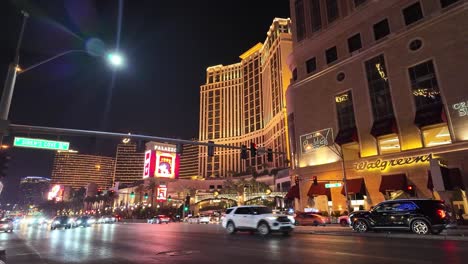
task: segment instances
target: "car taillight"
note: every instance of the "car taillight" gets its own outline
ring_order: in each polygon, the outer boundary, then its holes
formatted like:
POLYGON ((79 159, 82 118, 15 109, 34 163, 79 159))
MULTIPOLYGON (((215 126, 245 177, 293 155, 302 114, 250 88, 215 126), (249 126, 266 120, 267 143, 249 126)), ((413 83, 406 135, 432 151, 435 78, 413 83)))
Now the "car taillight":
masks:
POLYGON ((437 213, 440 217, 441 218, 445 218, 446 217, 446 213, 445 210, 439 209, 438 208, 437 213))

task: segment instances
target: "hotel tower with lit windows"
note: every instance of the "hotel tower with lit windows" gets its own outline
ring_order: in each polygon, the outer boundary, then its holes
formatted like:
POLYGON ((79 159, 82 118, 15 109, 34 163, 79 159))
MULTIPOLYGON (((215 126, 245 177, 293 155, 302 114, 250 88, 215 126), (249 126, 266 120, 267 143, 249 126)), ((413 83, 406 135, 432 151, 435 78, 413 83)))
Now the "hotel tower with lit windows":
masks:
MULTIPOLYGON (((289 19, 275 18, 267 33, 267 37, 263 44, 259 43, 241 55, 240 62, 229 65, 218 65, 207 68, 206 84, 200 86, 200 125, 199 138, 201 142, 213 141, 217 144, 224 144, 249 147, 251 143, 256 143, 257 148, 273 149, 274 151, 289 153, 289 147, 287 137, 287 124, 286 115, 285 92, 291 77, 286 60, 292 49, 292 43, 289 19)), ((208 157, 206 147, 200 147, 199 158, 199 175, 203 177, 225 177, 252 170, 261 171, 267 168, 283 168, 288 166, 289 155, 274 155, 273 162, 267 162, 266 154, 261 154, 244 160, 240 159, 240 150, 216 148, 214 157, 208 157)))
POLYGON ((457 210, 462 209, 467 213, 468 207, 465 189, 468 185, 468 80, 466 73, 468 66, 468 1, 464 0, 353 0, 289 0, 293 24, 293 52, 287 61, 294 77, 287 90, 287 107, 293 164, 291 175, 298 176, 298 184, 291 188, 289 196, 296 198, 296 204, 299 210, 309 207, 325 211, 346 210, 346 201, 344 187, 325 188, 325 183, 341 183, 345 172, 347 177, 347 186, 352 209, 367 208, 386 199, 409 197, 442 199, 457 210), (334 146, 343 153, 344 161, 334 151, 334 146), (319 184, 315 185, 311 181, 316 176, 319 184))
POLYGON ((100 156, 81 154, 70 151, 58 151, 55 156, 51 177, 51 186, 56 184, 64 186, 68 186, 74 189, 78 189, 82 187, 86 187, 89 183, 96 183, 100 189, 107 189, 112 187, 115 161, 115 159, 111 157, 100 156))

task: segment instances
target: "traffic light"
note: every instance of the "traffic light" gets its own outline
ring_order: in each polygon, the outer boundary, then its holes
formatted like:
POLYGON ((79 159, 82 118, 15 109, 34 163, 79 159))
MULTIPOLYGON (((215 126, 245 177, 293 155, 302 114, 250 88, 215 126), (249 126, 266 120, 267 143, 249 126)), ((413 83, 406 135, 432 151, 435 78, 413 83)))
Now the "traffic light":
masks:
POLYGON ((185 206, 189 206, 190 204, 190 197, 191 199, 190 195, 187 195, 185 199, 185 206))
POLYGON ((244 145, 242 145, 241 148, 241 159, 247 159, 247 147, 244 145))
POLYGON ((250 144, 250 153, 251 157, 255 157, 257 155, 257 151, 256 144, 252 142, 250 144))
POLYGON ((208 156, 210 157, 214 156, 215 150, 214 152, 214 147, 215 146, 211 145, 215 143, 212 141, 208 141, 209 145, 208 146, 208 156))
POLYGON ((416 196, 415 195, 415 189, 414 185, 407 185, 406 190, 407 193, 412 197, 416 196))
POLYGON ((10 157, 6 152, 2 151, 1 153, 0 151, 0 178, 2 177, 6 177, 6 170, 8 169, 10 157))
POLYGON ((145 199, 148 199, 149 196, 148 193, 145 193, 144 196, 145 199))
POLYGON ((271 148, 270 148, 268 149, 267 150, 267 161, 269 162, 273 162, 273 152, 271 148))
POLYGON ((167 199, 168 202, 171 202, 172 198, 170 194, 167 199))
POLYGON ((130 193, 130 197, 133 199, 135 197, 135 193, 133 191, 130 193))
POLYGON ((186 204, 184 207, 184 211, 187 212, 189 208, 186 204))
POLYGON ((318 183, 317 176, 313 176, 313 185, 318 185, 318 183))

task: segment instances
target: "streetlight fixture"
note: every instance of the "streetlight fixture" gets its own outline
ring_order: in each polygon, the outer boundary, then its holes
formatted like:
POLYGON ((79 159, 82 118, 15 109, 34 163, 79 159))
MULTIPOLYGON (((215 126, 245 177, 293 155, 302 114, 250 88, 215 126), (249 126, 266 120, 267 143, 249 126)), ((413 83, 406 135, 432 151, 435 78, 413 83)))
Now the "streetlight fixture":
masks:
MULTIPOLYGON (((22 69, 19 64, 19 52, 21 45, 28 16, 30 15, 22 10, 23 20, 21 29, 17 45, 15 54, 14 61, 10 64, 7 76, 5 81, 4 88, 0 103, 0 140, 1 142, 1 137, 4 130, 8 124, 7 122, 10 108, 11 101, 13 96, 14 88, 17 75, 22 74, 28 71, 46 63, 71 53, 85 53, 91 55, 88 51, 84 50, 70 50, 63 52, 37 63, 26 68, 22 69)), ((112 66, 119 67, 123 66, 124 62, 124 57, 120 54, 115 52, 111 52, 102 56, 106 58, 112 66)))

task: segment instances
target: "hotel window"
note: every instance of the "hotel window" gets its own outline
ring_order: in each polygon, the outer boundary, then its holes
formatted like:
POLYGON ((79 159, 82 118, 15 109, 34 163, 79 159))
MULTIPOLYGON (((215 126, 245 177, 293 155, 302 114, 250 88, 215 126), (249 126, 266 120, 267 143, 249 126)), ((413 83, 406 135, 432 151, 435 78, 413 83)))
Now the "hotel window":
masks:
POLYGON ((385 19, 373 25, 374 37, 376 41, 383 38, 388 35, 390 34, 390 29, 389 24, 387 19, 385 19))
POLYGON ((440 3, 441 3, 441 7, 444 8, 455 3, 459 1, 460 0, 441 0, 440 3))
POLYGON ((321 29, 322 25, 321 19, 320 4, 320 0, 310 0, 310 9, 312 32, 315 32, 321 29))
POLYGON ((445 144, 450 144, 451 140, 448 128, 446 123, 444 109, 432 60, 430 60, 409 68, 409 72, 413 96, 415 101, 416 109, 415 123, 422 131, 423 142, 426 147, 445 144))
POLYGON ((417 2, 407 7, 402 11, 404 16, 405 24, 408 25, 412 24, 423 18, 423 14, 421 6, 419 2, 417 2))
POLYGON ((341 130, 355 128, 355 118, 353 106, 353 100, 351 91, 347 91, 347 92, 335 96, 335 102, 337 113, 339 129, 341 130))
POLYGON ((338 1, 336 0, 326 0, 327 17, 328 23, 331 23, 337 19, 339 15, 338 5, 338 1))
POLYGON ((384 136, 377 138, 379 150, 379 154, 386 154, 390 153, 399 152, 400 150, 400 144, 399 140, 398 135, 394 134, 390 135, 384 136))
POLYGON ((337 50, 336 46, 331 48, 330 48, 326 50, 326 58, 327 64, 330 64, 334 62, 338 59, 337 52, 337 50))
POLYGON ((367 0, 354 0, 354 6, 357 7, 365 3, 367 0))
POLYGON ((365 65, 370 97, 373 116, 373 124, 371 129, 371 133, 377 140, 380 154, 390 153, 401 150, 400 149, 399 139, 397 135, 397 126, 393 109, 389 82, 386 70, 384 56, 380 55, 365 62, 365 65))
POLYGON ((353 36, 348 39, 348 48, 350 53, 351 53, 358 50, 362 48, 361 37, 359 33, 353 36))
POLYGON ((306 66, 307 72, 308 74, 316 71, 316 58, 314 57, 306 61, 306 66))
POLYGON ((304 7, 303 0, 297 0, 295 3, 296 26, 296 30, 297 40, 300 41, 304 39, 305 35, 305 24, 304 7))

